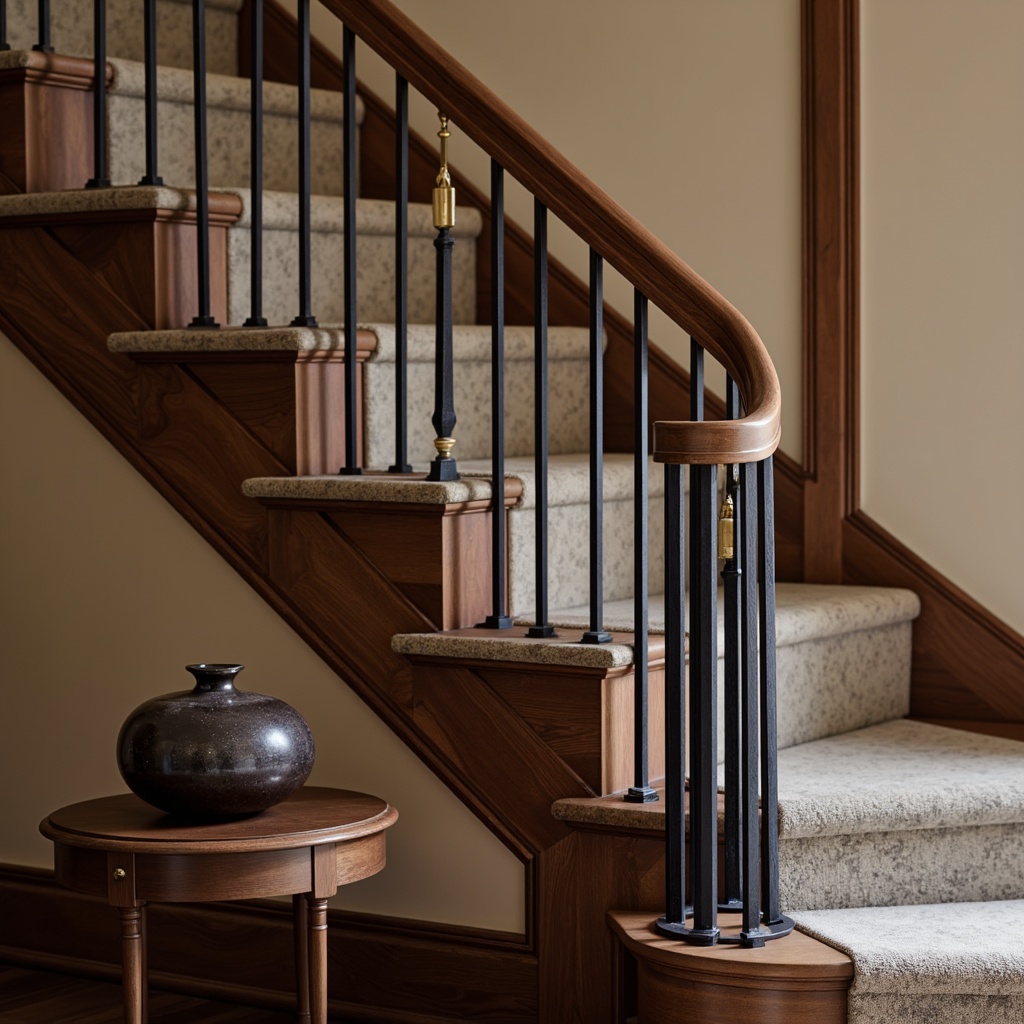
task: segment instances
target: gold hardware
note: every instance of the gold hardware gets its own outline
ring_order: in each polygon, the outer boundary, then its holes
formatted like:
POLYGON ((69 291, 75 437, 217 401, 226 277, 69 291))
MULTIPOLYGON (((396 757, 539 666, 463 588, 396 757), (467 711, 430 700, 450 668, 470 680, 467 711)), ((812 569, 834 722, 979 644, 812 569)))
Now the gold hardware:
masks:
POLYGON ((440 459, 447 459, 451 457, 451 451, 456 443, 456 439, 449 437, 436 437, 433 443, 440 459))
POLYGON ((734 502, 731 494, 727 494, 723 503, 718 523, 718 558, 727 561, 734 559, 734 502))
POLYGON ((125 878, 127 873, 126 873, 125 869, 119 867, 115 869, 113 873, 113 877, 118 880, 121 880, 125 878))
POLYGON ((440 141, 440 153, 441 167, 436 179, 436 186, 433 190, 432 199, 434 225, 438 230, 452 228, 455 223, 455 193, 448 166, 448 142, 451 134, 448 128, 448 116, 438 111, 441 127, 438 134, 440 141))

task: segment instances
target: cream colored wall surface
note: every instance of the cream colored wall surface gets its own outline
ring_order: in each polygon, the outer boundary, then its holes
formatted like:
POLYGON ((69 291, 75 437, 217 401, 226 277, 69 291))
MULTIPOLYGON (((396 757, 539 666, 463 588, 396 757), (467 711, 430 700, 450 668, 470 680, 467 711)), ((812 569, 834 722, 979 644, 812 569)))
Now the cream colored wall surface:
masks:
MULTIPOLYGON (((626 5, 616 0, 518 0, 513 4, 470 0, 397 0, 399 7, 579 167, 736 305, 757 329, 774 359, 783 389, 783 448, 799 459, 801 445, 800 0, 646 0, 626 5)), ((451 162, 484 191, 489 191, 489 160, 453 127, 451 162)), ((573 235, 551 224, 550 250, 584 280, 588 277, 587 250, 573 235)), ((395 75, 360 47, 356 73, 372 89, 393 105, 395 75)), ((651 338, 688 366, 688 342, 675 326, 652 310, 651 338)), ((617 274, 606 274, 607 300, 632 320, 633 292, 617 274)), ((432 138, 438 129, 435 111, 415 93, 411 101, 413 128, 432 138)), ((508 187, 508 215, 532 232, 532 202, 520 189, 508 187)), ((339 25, 318 5, 314 5, 313 32, 329 46, 340 41, 339 25)))
POLYGON ((311 783, 361 790, 385 797, 399 809, 401 819, 388 834, 388 866, 376 877, 342 889, 334 905, 362 911, 520 932, 524 929, 524 874, 522 865, 381 722, 26 360, 6 338, 0 337, 0 469, 4 497, 0 527, 0 677, 4 694, 0 725, 0 862, 51 867, 51 847, 37 832, 38 822, 51 810, 68 803, 125 790, 114 760, 119 725, 134 707, 156 694, 191 687, 184 665, 196 661, 240 661, 248 666, 239 678, 240 688, 271 693, 292 703, 309 721, 318 747, 311 783))
POLYGON ((873 518, 1017 630, 1024 631, 1024 557, 1021 393, 1024 388, 1024 329, 1020 314, 1024 261, 1024 3, 1011 0, 861 0, 862 248, 862 505, 873 518))

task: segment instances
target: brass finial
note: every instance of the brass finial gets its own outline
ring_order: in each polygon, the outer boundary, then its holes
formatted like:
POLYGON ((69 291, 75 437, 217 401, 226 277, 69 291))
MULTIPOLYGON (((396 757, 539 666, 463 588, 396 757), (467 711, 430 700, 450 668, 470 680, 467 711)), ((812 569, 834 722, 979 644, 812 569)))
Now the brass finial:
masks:
POLYGON ((451 457, 451 451, 456 443, 456 439, 449 437, 436 437, 433 443, 440 459, 447 459, 451 457))
POLYGON ((732 495, 727 493, 723 503, 718 523, 718 559, 729 561, 734 558, 734 503, 732 495))
POLYGON ((452 185, 448 164, 448 144, 451 134, 448 128, 448 116, 438 111, 441 127, 438 134, 440 141, 440 154, 441 166, 436 179, 436 186, 433 191, 433 215, 435 227, 439 230, 453 227, 455 223, 455 191, 452 185))

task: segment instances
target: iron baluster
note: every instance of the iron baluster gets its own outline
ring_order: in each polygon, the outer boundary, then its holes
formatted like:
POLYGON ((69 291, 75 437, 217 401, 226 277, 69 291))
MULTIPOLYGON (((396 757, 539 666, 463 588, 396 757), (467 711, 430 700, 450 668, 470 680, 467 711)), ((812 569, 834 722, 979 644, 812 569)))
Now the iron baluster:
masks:
POLYGON ((266 327, 268 322, 262 311, 263 257, 263 4, 263 0, 253 0, 252 7, 251 48, 251 103, 250 136, 251 208, 250 315, 243 324, 247 327, 266 327))
POLYGON ((548 545, 547 522, 548 496, 548 380, 547 357, 548 333, 548 263, 547 240, 547 207, 536 197, 534 203, 534 234, 535 244, 534 277, 535 355, 535 467, 536 482, 535 533, 536 620, 526 633, 529 638, 543 638, 556 636, 555 628, 548 622, 548 545))
POLYGON ((757 551, 757 510, 759 506, 756 469, 751 463, 744 463, 739 466, 738 504, 736 510, 738 553, 745 571, 742 575, 741 626, 741 761, 742 823, 741 889, 743 902, 740 941, 747 946, 764 945, 764 933, 760 926, 760 863, 758 789, 758 606, 756 565, 757 551))
POLYGON ((361 475, 357 442, 357 387, 358 377, 357 346, 356 183, 356 36, 346 25, 343 29, 343 205, 344 213, 343 236, 343 317, 345 329, 344 404, 344 428, 345 464, 338 472, 344 475, 361 475))
MULTIPOLYGON (((298 149, 299 195, 299 261, 298 270, 299 292, 299 312, 290 323, 293 327, 317 327, 317 321, 312 312, 311 281, 311 195, 310 50, 310 0, 298 0, 297 18, 298 22, 298 149)), ((346 323, 346 343, 350 333, 354 333, 354 323, 346 323)))
POLYGON ((144 78, 145 140, 145 172, 138 184, 152 186, 163 185, 163 180, 157 173, 158 135, 157 106, 157 56, 156 35, 157 31, 156 0, 144 0, 143 11, 144 33, 144 78))
POLYGON ((7 38, 7 11, 6 0, 0 0, 0 51, 10 50, 10 45, 7 38))
POLYGON ((685 930, 685 922, 689 909, 686 905, 686 826, 684 805, 686 713, 685 706, 685 561, 683 499, 683 471, 680 465, 665 464, 665 480, 665 715, 666 913, 657 923, 658 931, 676 938, 685 930))
POLYGON ((191 322, 192 327, 219 327, 210 310, 210 279, 207 134, 206 113, 206 81, 205 0, 193 0, 193 70, 197 227, 198 313, 191 322))
MULTIPOLYGON (((742 905, 741 868, 742 847, 741 836, 742 795, 740 714, 741 710, 741 674, 740 663, 741 627, 740 586, 742 570, 741 549, 735 540, 736 507, 740 497, 736 483, 737 466, 726 466, 725 495, 719 521, 719 558, 723 560, 722 573, 724 596, 725 647, 723 687, 725 712, 724 756, 725 778, 724 877, 724 903, 721 909, 737 911, 742 905)), ((735 381, 726 376, 726 417, 732 421, 740 416, 739 392, 735 381)))
POLYGON ((504 182, 504 171, 498 161, 491 159, 491 256, 492 264, 491 287, 492 359, 491 380, 492 408, 492 612, 484 622, 485 627, 500 629, 511 628, 512 620, 505 612, 506 605, 504 475, 504 182))
POLYGON ((623 797, 628 802, 643 803, 657 801, 659 796, 649 784, 648 741, 648 589, 648 339, 648 299, 636 289, 634 295, 634 660, 634 783, 623 797))
POLYGON ((436 433, 434 444, 437 453, 430 465, 428 479, 434 481, 459 480, 456 460, 450 455, 455 443, 453 435, 457 419, 454 408, 453 356, 452 269, 452 252, 455 242, 450 232, 455 222, 455 195, 448 166, 448 143, 450 136, 447 116, 438 111, 441 127, 438 133, 441 153, 441 165, 432 194, 434 224, 438 231, 434 244, 437 253, 436 294, 435 401, 432 423, 436 433))
POLYGON ((717 914, 717 600, 716 544, 717 466, 699 465, 691 467, 691 487, 695 525, 690 557, 690 596, 691 604, 689 661, 690 695, 690 828, 693 870, 692 892, 694 910, 690 942, 713 945, 718 939, 717 914))
POLYGON ((52 53, 54 49, 51 42, 50 0, 38 0, 38 42, 31 47, 35 51, 52 53))
POLYGON ((590 627, 582 636, 581 643, 597 644, 610 642, 612 637, 603 627, 603 259, 595 250, 590 249, 590 378, 589 419, 590 455, 589 459, 590 489, 589 571, 590 627))
POLYGON ((94 88, 94 168, 93 177, 88 180, 85 187, 91 189, 111 187, 107 169, 106 138, 106 121, 107 117, 106 100, 106 0, 93 0, 94 26, 94 67, 95 71, 94 88))
POLYGON ((395 462, 389 468, 390 473, 410 473, 412 468, 408 461, 407 388, 408 345, 408 82, 401 74, 396 74, 396 121, 395 176, 396 182, 395 241, 395 462))

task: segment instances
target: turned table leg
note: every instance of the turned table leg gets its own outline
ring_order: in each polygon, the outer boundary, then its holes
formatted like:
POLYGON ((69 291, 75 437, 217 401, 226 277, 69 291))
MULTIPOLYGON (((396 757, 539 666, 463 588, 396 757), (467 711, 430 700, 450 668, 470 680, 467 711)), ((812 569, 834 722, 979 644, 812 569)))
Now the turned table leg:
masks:
POLYGON ((295 969, 297 1000, 296 1020, 301 1024, 310 1024, 310 990, 308 905, 304 894, 293 895, 293 933, 295 952, 295 969))
POLYGON ((310 1016, 311 1024, 327 1024, 327 899, 313 897, 311 893, 307 898, 308 902, 308 933, 309 985, 310 1016))
POLYGON ((147 1024, 145 932, 145 905, 119 908, 122 925, 122 958, 124 1013, 125 1024, 147 1024))

